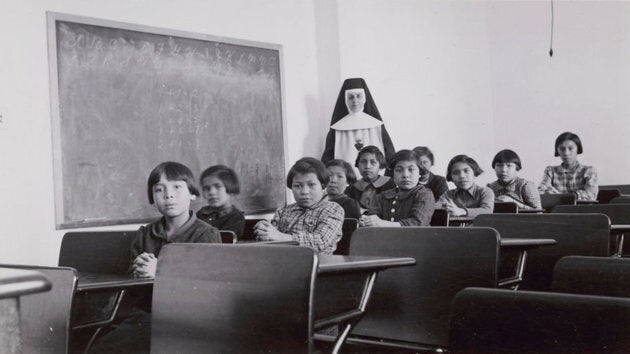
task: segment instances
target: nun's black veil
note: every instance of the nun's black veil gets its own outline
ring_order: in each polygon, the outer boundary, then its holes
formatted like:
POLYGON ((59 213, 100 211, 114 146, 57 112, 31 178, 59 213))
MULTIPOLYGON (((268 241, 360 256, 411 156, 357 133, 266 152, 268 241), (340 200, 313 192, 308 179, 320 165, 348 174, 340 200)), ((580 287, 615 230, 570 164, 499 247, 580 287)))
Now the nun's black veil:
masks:
MULTIPOLYGON (((364 79, 360 78, 351 78, 345 80, 340 90, 331 120, 331 126, 349 114, 345 101, 345 90, 361 88, 365 91, 366 99, 363 112, 381 121, 383 121, 375 103, 364 79)), ((334 159, 335 141, 335 130, 331 128, 327 136, 326 141, 325 149, 321 159, 325 163, 334 159)), ((390 136, 383 125, 381 128, 385 156, 388 160, 395 152, 390 136)), ((354 164, 354 161, 347 161, 351 164, 354 164)))

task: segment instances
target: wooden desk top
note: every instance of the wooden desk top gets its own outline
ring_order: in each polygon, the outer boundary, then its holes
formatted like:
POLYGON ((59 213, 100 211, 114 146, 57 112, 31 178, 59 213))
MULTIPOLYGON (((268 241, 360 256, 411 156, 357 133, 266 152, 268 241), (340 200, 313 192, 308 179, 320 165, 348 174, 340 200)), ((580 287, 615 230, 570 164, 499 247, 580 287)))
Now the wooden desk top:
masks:
POLYGON ((109 289, 116 289, 132 287, 153 284, 154 280, 153 278, 141 278, 130 275, 104 274, 105 273, 85 273, 79 272, 78 277, 77 292, 90 290, 109 289))
POLYGON ((500 246, 508 248, 517 248, 528 249, 535 248, 543 246, 549 246, 557 244, 556 240, 552 239, 539 239, 517 238, 500 238, 500 246))
POLYGON ((30 270, 10 268, 0 268, 0 299, 10 298, 35 293, 47 291, 51 289, 52 285, 46 276, 39 272, 30 270))
POLYGON ((545 211, 545 209, 541 209, 525 208, 519 208, 518 211, 519 214, 524 213, 522 214, 539 213, 544 213, 545 211))
POLYGON ((371 271, 380 270, 393 267, 411 266, 416 264, 416 259, 409 257, 383 257, 361 256, 326 255, 318 255, 319 261, 318 274, 329 274, 350 272, 357 271, 371 271))

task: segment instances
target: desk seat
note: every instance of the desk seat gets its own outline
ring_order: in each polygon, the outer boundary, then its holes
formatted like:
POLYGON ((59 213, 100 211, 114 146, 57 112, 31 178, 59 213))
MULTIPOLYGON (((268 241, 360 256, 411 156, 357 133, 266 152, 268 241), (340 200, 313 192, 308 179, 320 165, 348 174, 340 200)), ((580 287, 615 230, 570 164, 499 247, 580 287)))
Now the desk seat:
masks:
POLYGON ((449 340, 449 352, 456 353, 627 353, 630 343, 630 299, 600 296, 526 291, 516 291, 497 289, 467 288, 458 293, 453 302, 453 315, 449 340))

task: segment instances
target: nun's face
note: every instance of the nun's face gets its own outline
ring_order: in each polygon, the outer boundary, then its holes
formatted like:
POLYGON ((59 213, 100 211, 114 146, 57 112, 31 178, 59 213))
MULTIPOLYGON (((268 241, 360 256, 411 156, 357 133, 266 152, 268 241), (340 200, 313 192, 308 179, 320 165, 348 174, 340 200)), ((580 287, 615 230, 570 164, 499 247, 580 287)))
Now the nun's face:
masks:
POLYGON ((357 113, 363 111, 366 100, 365 94, 365 90, 361 88, 351 89, 345 91, 345 102, 348 109, 350 113, 357 113))

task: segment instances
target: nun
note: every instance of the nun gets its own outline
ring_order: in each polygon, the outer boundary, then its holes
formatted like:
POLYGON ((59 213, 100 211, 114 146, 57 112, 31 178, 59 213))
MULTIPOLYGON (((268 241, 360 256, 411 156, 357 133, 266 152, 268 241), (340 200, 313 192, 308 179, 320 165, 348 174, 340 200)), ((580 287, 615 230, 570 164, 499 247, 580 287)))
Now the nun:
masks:
POLYGON ((385 128, 383 121, 366 84, 362 78, 351 78, 345 80, 340 91, 332 116, 330 130, 327 136, 325 147, 321 160, 325 163, 333 159, 341 159, 351 163, 356 160, 358 151, 365 146, 374 145, 384 152, 387 160, 396 152, 391 139, 385 128))

